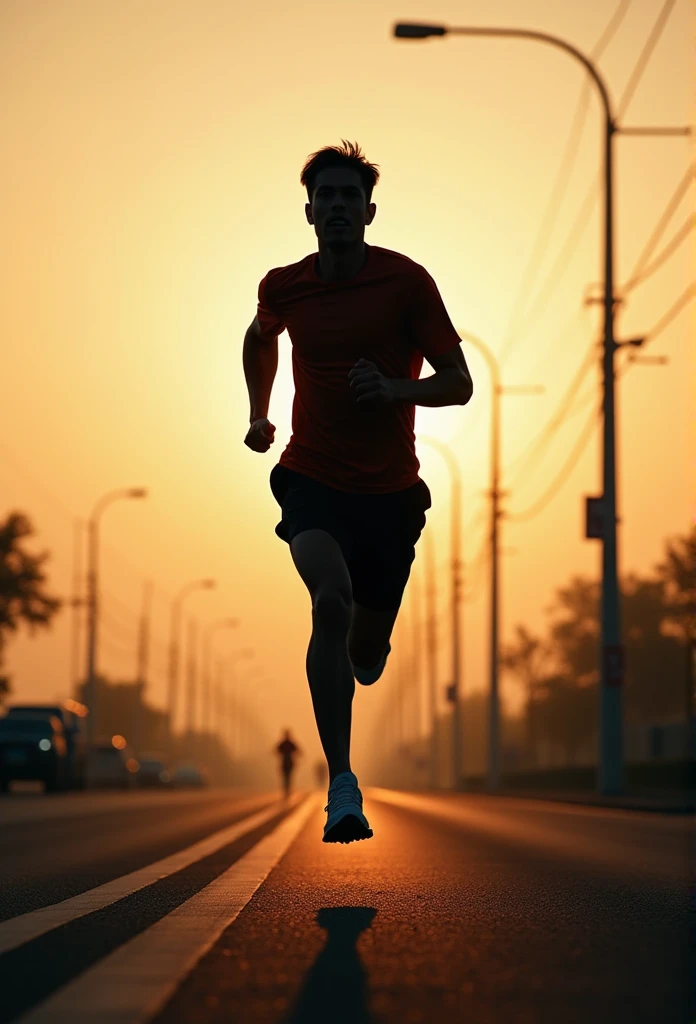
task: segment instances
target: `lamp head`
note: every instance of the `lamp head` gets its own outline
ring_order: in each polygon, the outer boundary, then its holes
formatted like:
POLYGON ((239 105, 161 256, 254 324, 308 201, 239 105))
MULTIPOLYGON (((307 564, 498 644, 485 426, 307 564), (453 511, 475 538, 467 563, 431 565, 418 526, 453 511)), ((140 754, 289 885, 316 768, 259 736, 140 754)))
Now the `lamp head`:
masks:
POLYGON ((447 32, 446 27, 442 26, 413 23, 398 23, 394 26, 393 33, 394 37, 398 38, 413 39, 422 39, 434 36, 444 36, 447 32))
POLYGON ((147 490, 144 488, 132 488, 128 490, 127 494, 129 498, 143 498, 147 497, 147 490))

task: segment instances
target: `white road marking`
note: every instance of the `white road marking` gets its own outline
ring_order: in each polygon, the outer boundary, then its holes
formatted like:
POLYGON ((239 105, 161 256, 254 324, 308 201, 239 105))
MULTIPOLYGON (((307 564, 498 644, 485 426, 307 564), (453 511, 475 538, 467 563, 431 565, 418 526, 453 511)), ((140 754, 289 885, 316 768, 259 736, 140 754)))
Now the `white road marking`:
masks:
POLYGON ((264 796, 262 792, 254 791, 249 787, 212 787, 201 790, 137 790, 128 792, 103 790, 61 793, 48 795, 38 794, 25 795, 16 793, 10 796, 4 796, 0 802, 0 819, 3 827, 15 824, 32 824, 64 818, 77 819, 95 816, 96 821, 102 814, 112 814, 122 811, 136 811, 149 808, 170 808, 174 814, 183 806, 195 804, 199 807, 225 799, 244 800, 264 796))
MULTIPOLYGON (((638 826, 659 836, 663 831, 663 821, 659 816, 636 813, 595 808, 560 808, 551 802, 535 801, 536 807, 530 807, 531 801, 494 797, 479 801, 479 797, 427 795, 370 787, 365 791, 368 798, 442 819, 478 832, 494 835, 508 842, 537 849, 546 849, 558 856, 584 860, 602 867, 624 870, 627 864, 627 844, 631 843, 631 827, 638 826), (601 825, 608 816, 626 828, 623 832, 601 832, 594 828, 589 832, 586 826, 601 825), (544 810, 544 817, 531 818, 529 810, 544 810)), ((631 869, 659 879, 682 880, 686 878, 686 858, 659 843, 637 845, 630 861, 631 869)), ((676 835, 688 836, 692 826, 689 820, 678 822, 676 835)))
POLYGON ((19 1019, 22 1024, 94 1024, 98 1021, 110 1024, 144 1024, 160 1010, 175 990, 238 915, 292 843, 316 807, 318 797, 311 795, 271 833, 262 839, 238 861, 201 891, 149 928, 124 944, 19 1019))
POLYGON ((186 848, 144 867, 63 901, 18 916, 0 923, 0 955, 36 938, 62 925, 107 906, 180 870, 216 851, 264 824, 279 812, 284 805, 282 801, 276 800, 268 807, 210 835, 186 848))

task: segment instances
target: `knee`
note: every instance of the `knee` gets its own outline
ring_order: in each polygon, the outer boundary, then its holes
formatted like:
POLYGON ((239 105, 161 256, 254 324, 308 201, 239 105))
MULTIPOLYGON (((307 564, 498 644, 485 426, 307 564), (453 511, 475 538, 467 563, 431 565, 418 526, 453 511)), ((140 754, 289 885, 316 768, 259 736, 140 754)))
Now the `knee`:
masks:
POLYGON ((312 606, 313 621, 321 627, 345 630, 346 635, 350 626, 352 611, 352 595, 341 587, 321 588, 313 597, 312 606))

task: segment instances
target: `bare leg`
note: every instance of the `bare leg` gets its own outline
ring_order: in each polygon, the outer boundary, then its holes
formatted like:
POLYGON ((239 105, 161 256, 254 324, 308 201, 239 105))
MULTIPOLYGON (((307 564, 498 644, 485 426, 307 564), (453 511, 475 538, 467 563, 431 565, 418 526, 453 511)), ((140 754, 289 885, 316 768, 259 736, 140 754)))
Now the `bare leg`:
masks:
POLYGON ((398 614, 398 609, 388 611, 365 608, 354 602, 353 606, 351 627, 348 638, 349 655, 353 665, 366 669, 373 668, 383 656, 391 635, 396 618, 398 614))
POLYGON ((352 591, 349 573, 339 545, 331 535, 321 529, 301 532, 292 542, 291 551, 294 562, 312 598, 312 635, 308 649, 306 665, 309 684, 320 739, 327 759, 330 782, 341 772, 350 771, 350 741, 352 702, 355 684, 347 649, 347 639, 352 614, 352 591))

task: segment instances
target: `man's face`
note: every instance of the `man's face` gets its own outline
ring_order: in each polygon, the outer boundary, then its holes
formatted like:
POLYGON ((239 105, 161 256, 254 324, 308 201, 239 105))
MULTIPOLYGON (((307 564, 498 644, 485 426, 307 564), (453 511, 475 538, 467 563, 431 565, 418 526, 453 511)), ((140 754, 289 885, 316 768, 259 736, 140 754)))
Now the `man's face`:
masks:
POLYGON ((322 170, 317 177, 311 203, 307 203, 305 207, 308 223, 313 224, 318 239, 326 244, 339 246, 362 241, 366 225, 371 223, 377 211, 374 203, 368 204, 360 176, 356 171, 339 168, 322 170))

